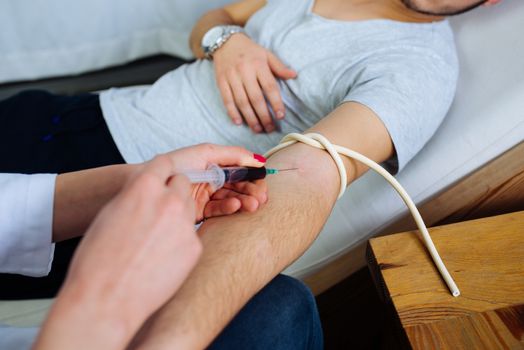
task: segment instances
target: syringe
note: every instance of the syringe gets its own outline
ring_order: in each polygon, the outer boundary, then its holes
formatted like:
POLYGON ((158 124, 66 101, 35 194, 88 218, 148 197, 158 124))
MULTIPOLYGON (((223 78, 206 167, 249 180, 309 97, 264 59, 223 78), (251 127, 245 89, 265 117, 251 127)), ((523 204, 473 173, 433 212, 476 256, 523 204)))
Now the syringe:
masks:
POLYGON ((191 170, 183 171, 180 173, 188 177, 191 183, 210 183, 216 190, 222 187, 227 183, 234 183, 246 181, 251 181, 265 178, 268 175, 278 174, 280 171, 295 170, 297 169, 282 169, 282 170, 263 167, 258 168, 254 167, 220 167, 214 164, 209 166, 207 170, 191 170))

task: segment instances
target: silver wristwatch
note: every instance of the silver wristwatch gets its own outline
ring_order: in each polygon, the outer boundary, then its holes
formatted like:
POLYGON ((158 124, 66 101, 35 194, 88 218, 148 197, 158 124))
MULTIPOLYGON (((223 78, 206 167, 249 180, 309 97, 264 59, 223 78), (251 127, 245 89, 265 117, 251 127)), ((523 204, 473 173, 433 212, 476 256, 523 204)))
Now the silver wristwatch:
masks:
POLYGON ((201 46, 204 52, 206 58, 211 59, 215 51, 219 49, 233 34, 240 33, 246 33, 242 27, 233 25, 221 25, 213 27, 207 31, 203 37, 201 42, 201 46))

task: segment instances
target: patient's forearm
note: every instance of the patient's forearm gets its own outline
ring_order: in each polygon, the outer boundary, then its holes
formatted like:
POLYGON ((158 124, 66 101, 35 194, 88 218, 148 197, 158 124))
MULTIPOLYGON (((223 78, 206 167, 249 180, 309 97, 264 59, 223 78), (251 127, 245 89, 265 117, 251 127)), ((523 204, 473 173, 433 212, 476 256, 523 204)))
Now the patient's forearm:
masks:
POLYGON ((206 221, 200 230, 204 246, 204 253, 197 267, 169 305, 150 323, 141 336, 142 345, 163 348, 197 349, 206 347, 241 307, 259 290, 294 259, 302 254, 315 238, 321 229, 333 206, 339 187, 339 178, 333 161, 326 152, 303 145, 295 145, 274 155, 267 164, 271 167, 299 167, 298 171, 285 173, 268 179, 270 201, 253 215, 248 213, 206 221))
MULTIPOLYGON (((199 264, 182 288, 175 296, 147 325, 136 340, 135 345, 146 345, 156 349, 180 348, 184 349, 203 348, 225 327, 228 322, 251 297, 277 274, 296 259, 309 247, 320 231, 330 213, 339 190, 340 180, 335 164, 327 152, 301 144, 296 144, 277 153, 268 160, 268 167, 300 168, 295 172, 286 172, 267 179, 269 202, 254 214, 242 214, 209 220, 200 229, 204 246, 203 254, 199 264)), ((393 146, 385 126, 371 110, 357 103, 345 103, 310 130, 321 133, 333 143, 355 150, 378 162, 388 159, 393 153, 393 146)), ((365 167, 343 156, 344 164, 348 173, 348 184, 367 171, 365 167)))

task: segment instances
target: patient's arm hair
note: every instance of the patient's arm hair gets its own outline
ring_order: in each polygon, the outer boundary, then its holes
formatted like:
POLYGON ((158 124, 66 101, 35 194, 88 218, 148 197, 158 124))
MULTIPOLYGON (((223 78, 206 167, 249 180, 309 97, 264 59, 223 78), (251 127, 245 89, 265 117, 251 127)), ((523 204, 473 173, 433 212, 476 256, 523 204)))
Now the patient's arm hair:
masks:
POLYGON ((201 41, 206 32, 214 26, 223 25, 235 25, 244 26, 247 21, 251 16, 254 13, 266 4, 266 0, 243 0, 228 5, 222 8, 216 9, 208 12, 201 17, 194 26, 190 36, 190 47, 196 58, 204 58, 204 53, 201 47, 201 41))
MULTIPOLYGON (((246 213, 205 221, 200 230, 204 247, 204 253, 197 267, 171 301, 166 305, 145 325, 133 345, 137 347, 164 349, 176 348, 193 349, 206 347, 228 323, 246 302, 276 275, 298 258, 310 246, 321 230, 331 212, 339 191, 340 179, 335 164, 327 152, 302 144, 296 144, 278 152, 269 159, 267 166, 277 168, 300 168, 295 172, 287 172, 267 179, 269 202, 255 213, 246 213)), ((393 156, 393 146, 386 128, 375 114, 365 106, 351 102, 342 105, 308 131, 321 133, 333 143, 355 150, 379 163, 393 156)), ((351 160, 344 159, 350 183, 363 174, 367 169, 351 160)))

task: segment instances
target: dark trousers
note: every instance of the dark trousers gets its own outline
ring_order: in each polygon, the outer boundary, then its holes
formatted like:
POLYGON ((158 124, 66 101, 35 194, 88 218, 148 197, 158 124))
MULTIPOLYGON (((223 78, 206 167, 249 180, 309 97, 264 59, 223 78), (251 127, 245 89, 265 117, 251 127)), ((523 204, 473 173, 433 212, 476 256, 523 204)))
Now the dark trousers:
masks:
POLYGON ((321 324, 315 300, 310 290, 302 282, 287 276, 279 275, 250 300, 228 326, 222 332, 209 348, 210 350, 235 349, 266 350, 292 350, 296 349, 309 350, 323 349, 323 336, 321 324))
MULTIPOLYGON (((112 139, 104 120, 97 95, 89 94, 69 97, 53 95, 43 91, 27 91, 0 102, 0 123, 1 127, 0 148, 0 173, 64 173, 125 162, 112 139)), ((57 292, 64 278, 73 253, 80 239, 73 239, 56 244, 53 265, 50 273, 47 277, 36 278, 10 274, 0 274, 0 299, 20 299, 53 297, 57 292)))

